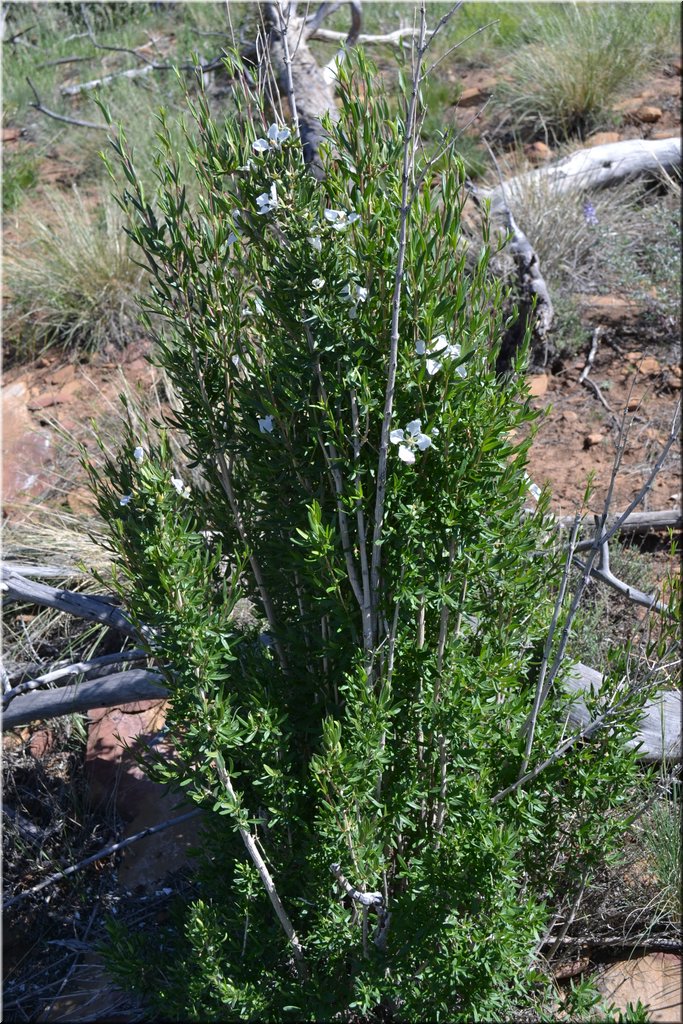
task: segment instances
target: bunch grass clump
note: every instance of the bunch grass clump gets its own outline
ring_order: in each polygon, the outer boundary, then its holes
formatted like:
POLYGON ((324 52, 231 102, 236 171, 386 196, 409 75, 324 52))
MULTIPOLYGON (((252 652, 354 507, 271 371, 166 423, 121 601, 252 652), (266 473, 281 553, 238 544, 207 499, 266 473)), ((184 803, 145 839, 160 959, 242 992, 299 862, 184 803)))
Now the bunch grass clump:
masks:
POLYGON ((522 136, 562 141, 576 134, 583 136, 606 124, 611 106, 624 90, 637 84, 639 80, 661 57, 677 50, 680 31, 680 11, 675 5, 663 3, 648 7, 648 17, 643 19, 641 9, 617 4, 561 5, 554 11, 529 12, 529 42, 512 56, 509 66, 510 81, 499 88, 499 102, 509 113, 513 128, 522 136))
POLYGON ((43 213, 30 219, 21 217, 22 237, 7 244, 5 252, 5 281, 10 296, 6 306, 4 328, 6 352, 10 359, 31 356, 56 345, 68 352, 98 350, 108 343, 122 347, 140 335, 136 297, 144 274, 131 258, 131 245, 126 235, 120 210, 104 190, 85 196, 74 187, 70 196, 58 190, 45 194, 43 213))

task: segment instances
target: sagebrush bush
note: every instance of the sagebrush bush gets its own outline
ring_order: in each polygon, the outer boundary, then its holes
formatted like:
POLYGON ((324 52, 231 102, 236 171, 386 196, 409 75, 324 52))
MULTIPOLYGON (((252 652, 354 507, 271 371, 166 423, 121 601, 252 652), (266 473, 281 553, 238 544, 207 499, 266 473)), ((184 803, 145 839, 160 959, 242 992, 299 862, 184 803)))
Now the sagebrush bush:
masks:
POLYGON ((491 273, 486 234, 478 258, 468 262, 459 222, 465 195, 463 166, 454 155, 442 175, 431 175, 427 154, 411 147, 417 92, 407 94, 407 118, 391 117, 374 68, 358 53, 340 71, 340 123, 327 122, 321 182, 307 172, 297 136, 267 118, 247 89, 237 90, 240 116, 216 123, 203 96, 188 102, 196 125, 185 144, 196 178, 197 202, 191 205, 164 114, 160 114, 157 191, 147 197, 121 133, 114 145, 125 182, 120 197, 153 280, 145 305, 156 321, 157 359, 170 380, 178 403, 166 426, 184 437, 185 467, 172 460, 169 445, 130 428, 120 451, 98 470, 84 452, 116 565, 113 582, 167 680, 172 699, 166 723, 176 756, 149 769, 206 809, 206 838, 198 898, 152 935, 113 928, 108 960, 118 978, 145 993, 164 1020, 502 1019, 546 991, 534 958, 551 909, 620 838, 626 814, 618 814, 636 762, 621 741, 632 734, 643 695, 609 685, 588 703, 595 711, 620 701, 622 712, 584 741, 567 740, 567 698, 559 680, 541 709, 528 758, 524 743, 561 560, 547 537, 547 494, 534 506, 525 469, 533 419, 523 375, 523 351, 509 376, 495 376, 504 294, 491 273), (233 613, 244 596, 253 601, 258 625, 238 625, 233 613), (202 469, 203 485, 189 487, 188 466, 202 469))

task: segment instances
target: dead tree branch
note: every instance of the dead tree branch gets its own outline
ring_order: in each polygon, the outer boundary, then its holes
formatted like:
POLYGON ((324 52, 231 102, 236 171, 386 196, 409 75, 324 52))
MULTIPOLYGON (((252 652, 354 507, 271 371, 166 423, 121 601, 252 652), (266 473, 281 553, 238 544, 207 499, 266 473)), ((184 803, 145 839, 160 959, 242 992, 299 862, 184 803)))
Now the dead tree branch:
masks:
POLYGON ((75 126, 94 130, 109 131, 109 126, 105 124, 90 122, 60 114, 44 106, 37 91, 30 78, 27 75, 26 80, 33 93, 35 98, 35 102, 29 104, 30 106, 46 116, 57 121, 75 126))
POLYGON ((53 587, 33 581, 14 571, 8 570, 4 564, 0 564, 1 580, 0 585, 3 601, 22 601, 56 609, 86 620, 103 624, 130 636, 138 636, 137 631, 126 615, 107 600, 100 596, 87 595, 53 587))
POLYGON ((51 875, 40 883, 18 894, 6 901, 3 905, 4 910, 43 890, 47 887, 63 880, 93 863, 116 853, 147 837, 162 831, 170 827, 179 825, 193 818, 197 817, 202 813, 202 809, 195 809, 145 829, 123 840, 105 847, 94 854, 51 875))
POLYGON ((133 669, 104 677, 76 683, 54 689, 29 693, 18 698, 2 713, 1 726, 3 731, 32 721, 52 718, 87 711, 93 708, 116 706, 142 700, 162 700, 168 698, 168 692, 159 673, 140 669, 133 669))

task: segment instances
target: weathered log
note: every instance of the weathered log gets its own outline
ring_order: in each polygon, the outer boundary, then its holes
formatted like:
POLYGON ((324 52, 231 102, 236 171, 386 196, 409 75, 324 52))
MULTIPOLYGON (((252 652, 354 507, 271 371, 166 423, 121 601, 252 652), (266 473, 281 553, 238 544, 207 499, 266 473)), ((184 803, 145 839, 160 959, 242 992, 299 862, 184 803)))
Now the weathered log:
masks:
POLYGON ((127 616, 104 597, 83 594, 42 584, 10 569, 3 563, 0 567, 2 597, 4 601, 20 601, 53 608, 84 619, 88 621, 99 622, 130 636, 138 636, 137 631, 127 616))
POLYGON ((142 669, 127 671, 54 689, 34 692, 19 697, 2 713, 1 724, 2 730, 13 728, 34 721, 87 711, 93 708, 116 706, 136 701, 164 699, 169 695, 159 673, 142 669))
MULTIPOLYGON (((627 745, 637 749, 638 759, 646 763, 663 761, 676 762, 681 761, 681 723, 682 695, 680 691, 659 691, 653 699, 646 702, 639 722, 637 735, 627 745)), ((605 678, 597 671, 581 663, 572 666, 571 672, 564 685, 568 691, 576 693, 578 698, 571 705, 569 720, 572 724, 583 728, 588 725, 591 719, 581 693, 593 690, 599 693, 605 678)))
MULTIPOLYGON (((683 528, 683 517, 681 509, 659 511, 632 512, 620 527, 620 532, 637 534, 670 529, 677 530, 683 528)), ((563 528, 572 528, 574 521, 574 516, 566 516, 558 518, 559 525, 563 528)), ((619 518, 619 514, 608 515, 605 525, 608 530, 619 518)))
POLYGON ((531 190, 541 187, 545 190, 554 190, 559 194, 605 188, 639 177, 680 171, 681 159, 681 138, 675 137, 661 140, 632 139, 579 150, 556 162, 510 179, 494 188, 479 191, 480 197, 490 200, 492 216, 505 217, 508 208, 514 209, 516 202, 531 190))

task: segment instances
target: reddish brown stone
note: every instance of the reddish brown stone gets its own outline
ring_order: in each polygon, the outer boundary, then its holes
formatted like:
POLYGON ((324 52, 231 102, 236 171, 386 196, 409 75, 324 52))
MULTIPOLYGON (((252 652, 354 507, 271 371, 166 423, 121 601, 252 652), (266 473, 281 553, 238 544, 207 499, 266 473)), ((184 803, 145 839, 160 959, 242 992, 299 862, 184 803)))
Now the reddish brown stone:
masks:
POLYGON ((529 387, 529 392, 532 397, 541 397, 546 394, 548 387, 548 377, 546 373, 539 374, 527 377, 527 383, 529 387))
POLYGON ((588 434, 584 437, 583 444, 584 449, 589 449, 600 444, 604 439, 602 434, 596 432, 588 434))
POLYGON ((642 105, 633 110, 628 113, 629 118, 642 123, 655 123, 662 118, 662 111, 659 107, 647 105, 642 105))

